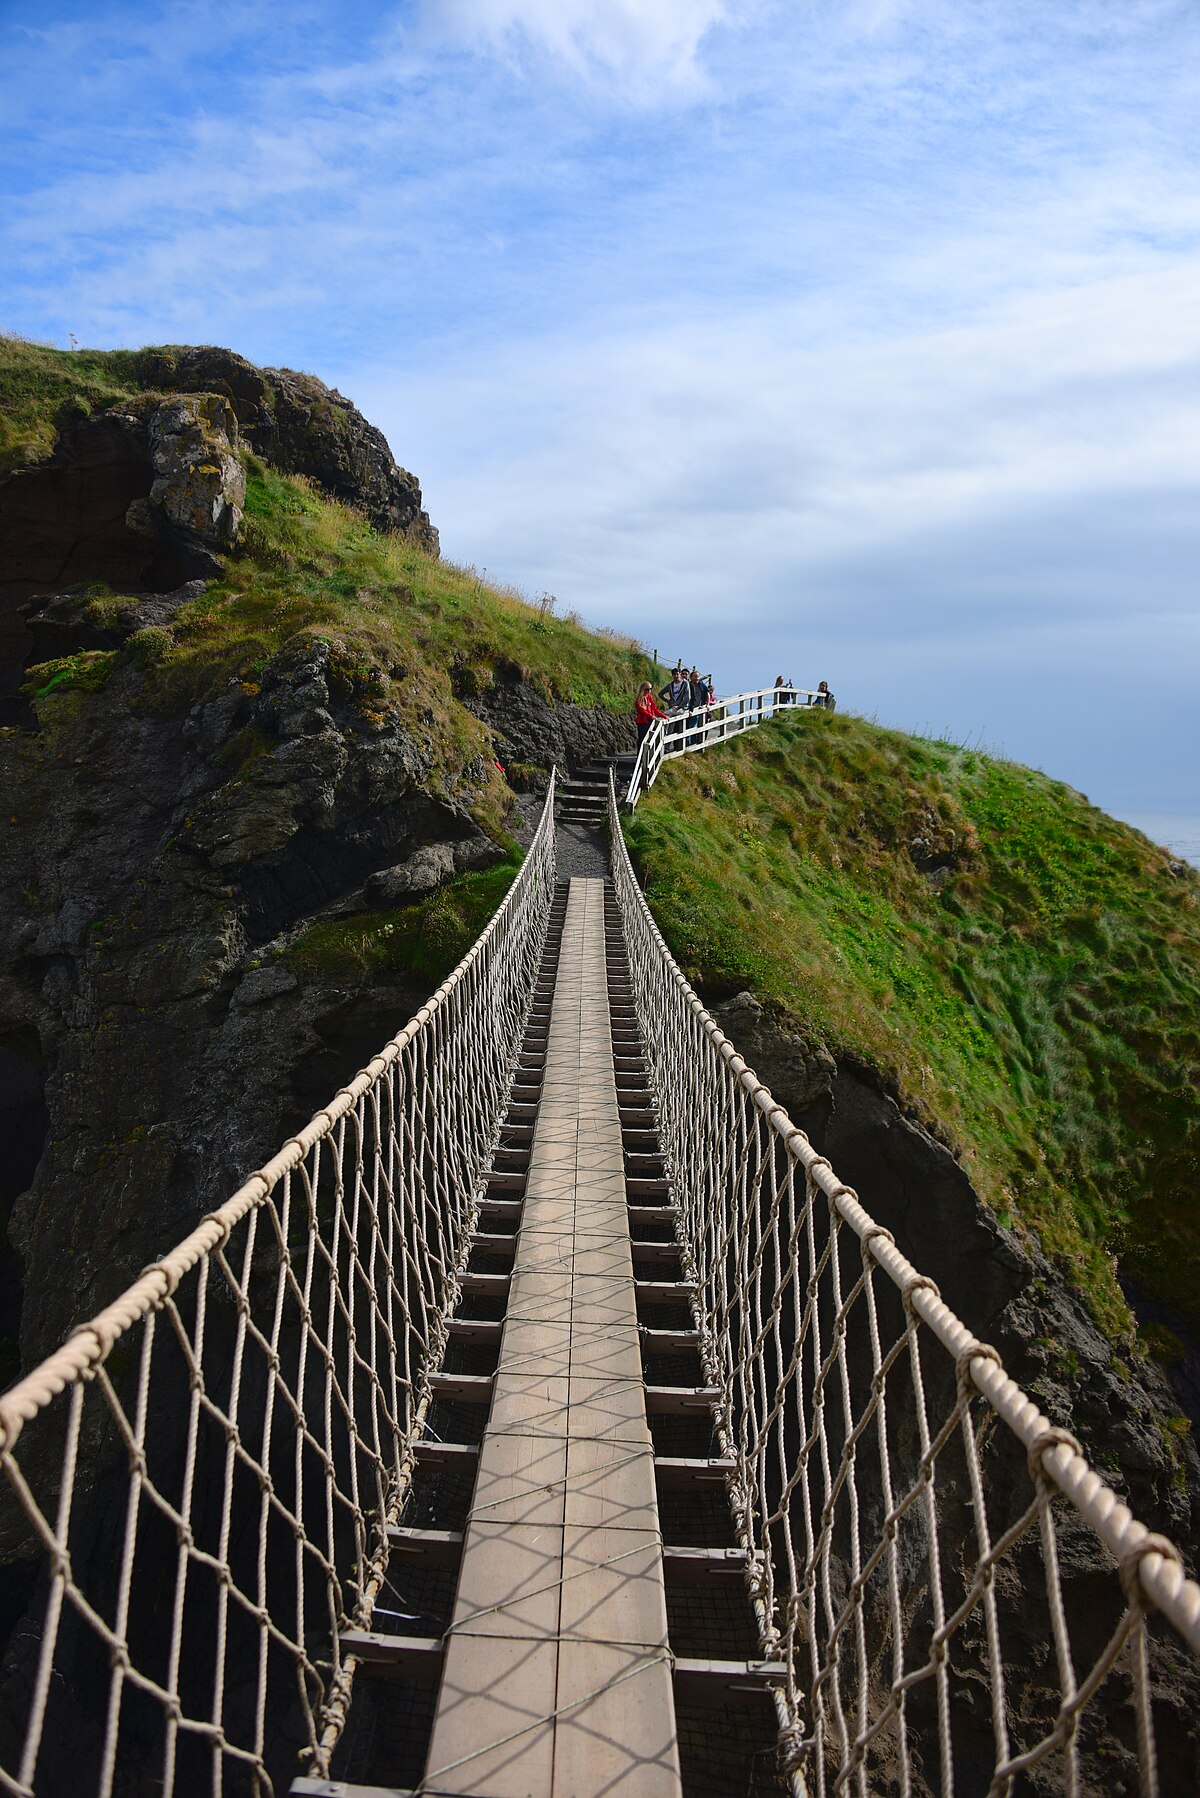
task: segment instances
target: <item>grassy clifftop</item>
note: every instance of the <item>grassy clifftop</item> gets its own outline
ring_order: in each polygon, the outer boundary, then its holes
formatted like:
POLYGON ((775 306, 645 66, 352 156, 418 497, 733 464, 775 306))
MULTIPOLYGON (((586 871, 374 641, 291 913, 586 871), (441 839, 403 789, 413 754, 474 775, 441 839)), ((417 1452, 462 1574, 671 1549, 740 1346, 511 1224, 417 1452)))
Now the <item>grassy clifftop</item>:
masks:
POLYGON ((630 845, 660 926, 689 976, 713 998, 747 987, 809 1039, 881 1072, 910 1109, 956 1151, 980 1193, 1011 1226, 1034 1229, 1115 1336, 1130 1326, 1115 1274, 1116 1255, 1168 1303, 1200 1319, 1200 1221, 1194 1211, 1200 1156, 1200 879, 1067 787, 1028 769, 974 752, 885 730, 849 717, 806 713, 778 721, 712 753, 670 765, 627 826, 630 845))

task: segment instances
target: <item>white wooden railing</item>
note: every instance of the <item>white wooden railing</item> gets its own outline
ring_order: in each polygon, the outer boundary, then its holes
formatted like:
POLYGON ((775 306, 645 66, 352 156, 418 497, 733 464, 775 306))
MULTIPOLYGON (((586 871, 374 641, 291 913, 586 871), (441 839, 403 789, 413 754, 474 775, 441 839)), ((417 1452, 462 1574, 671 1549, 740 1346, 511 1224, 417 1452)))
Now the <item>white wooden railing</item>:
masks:
POLYGON ((626 795, 626 805, 635 807, 640 796, 653 785, 665 761, 709 748, 771 719, 777 712, 793 710, 796 706, 819 707, 832 703, 831 696, 803 689, 770 687, 737 694, 691 711, 680 711, 654 721, 640 745, 626 795))

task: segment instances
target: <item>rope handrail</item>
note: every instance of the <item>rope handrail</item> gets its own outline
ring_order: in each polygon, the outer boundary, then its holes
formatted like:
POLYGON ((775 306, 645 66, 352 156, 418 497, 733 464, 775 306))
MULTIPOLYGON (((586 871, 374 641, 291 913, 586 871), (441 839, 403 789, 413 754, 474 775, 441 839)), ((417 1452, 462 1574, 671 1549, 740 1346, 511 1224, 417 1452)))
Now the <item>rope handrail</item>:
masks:
POLYGON ((665 761, 686 754, 705 750, 772 719, 777 713, 800 707, 822 708, 833 701, 816 690, 772 686, 713 700, 705 707, 676 712, 653 720, 639 747, 624 800, 630 809, 636 808, 639 797, 653 785, 665 761))
POLYGON ((948 1795, 969 1737, 978 1791, 1006 1795, 1024 1770, 1059 1756, 1064 1789, 1078 1791, 1081 1737, 1095 1725, 1101 1687, 1114 1757, 1123 1733, 1143 1791, 1158 1791, 1151 1673, 1171 1653, 1148 1625, 1156 1612, 1200 1656, 1200 1588, 1186 1576, 1176 1547, 1148 1530, 1005 1371, 997 1352, 970 1332, 770 1094, 692 990, 658 930, 632 868, 610 777, 612 863, 688 1277, 695 1281, 706 1380, 716 1389, 721 1451, 735 1463, 729 1489, 741 1547, 746 1548, 764 1655, 787 1664, 787 1684, 776 1694, 783 1741, 801 1791, 874 1790, 885 1765, 904 1791, 921 1788, 916 1768, 938 1766, 937 1789, 948 1795), (1080 1530, 1109 1576, 1107 1597, 1089 1594, 1087 1618, 1064 1592, 1063 1545, 1078 1559, 1080 1530), (1046 1684, 1005 1664, 1004 1640, 1026 1631, 1025 1610, 1045 1621, 1046 1684), (1125 1699, 1108 1682, 1120 1663, 1128 1669, 1125 1699), (990 1771, 981 1775, 984 1734, 990 1771))
POLYGON ((115 1791, 218 1792, 232 1778, 271 1793, 303 1753, 324 1778, 348 1708, 356 1661, 341 1648, 344 1630, 367 1628, 387 1574, 388 1526, 398 1519, 420 1436, 437 1424, 430 1377, 440 1364, 484 1182, 499 1135, 547 926, 556 873, 554 771, 534 840, 502 904, 457 967, 403 1029, 282 1148, 166 1255, 0 1398, 0 1542, 30 1569, 33 1585, 25 1620, 10 1644, 0 1725, 0 1792, 26 1797, 77 1788, 107 1798, 115 1791))

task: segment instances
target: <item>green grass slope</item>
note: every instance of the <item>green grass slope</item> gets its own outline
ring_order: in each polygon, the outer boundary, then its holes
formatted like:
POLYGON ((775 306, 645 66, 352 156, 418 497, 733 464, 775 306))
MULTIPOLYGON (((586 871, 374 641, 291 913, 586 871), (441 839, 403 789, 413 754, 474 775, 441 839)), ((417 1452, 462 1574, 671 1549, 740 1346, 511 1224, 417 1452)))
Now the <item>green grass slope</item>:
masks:
POLYGON ((14 469, 45 459, 54 447, 57 420, 69 416, 81 417, 132 400, 139 390, 138 365, 143 352, 122 350, 65 352, 0 333, 0 477, 14 469))
POLYGON ((630 846, 661 929, 691 980, 713 998, 747 987, 802 1034, 882 1073, 901 1098, 961 1159, 978 1191, 1012 1227, 1034 1230, 1114 1336, 1126 1335, 1131 1321, 1115 1278, 1115 1256, 1164 1300, 1200 1322, 1200 1221, 1194 1208, 1200 1155, 1200 876, 1171 871, 1164 853, 1057 781, 977 752, 888 731, 848 716, 805 713, 768 725, 720 749, 670 765, 626 826, 630 846))

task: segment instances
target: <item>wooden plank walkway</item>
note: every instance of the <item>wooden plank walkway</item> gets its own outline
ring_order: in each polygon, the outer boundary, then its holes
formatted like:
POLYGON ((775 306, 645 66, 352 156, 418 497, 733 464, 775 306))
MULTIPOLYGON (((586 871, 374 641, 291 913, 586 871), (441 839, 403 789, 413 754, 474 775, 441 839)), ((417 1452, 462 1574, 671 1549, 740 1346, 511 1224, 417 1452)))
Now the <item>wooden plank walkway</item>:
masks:
POLYGON ((603 881, 572 878, 548 1039, 547 1058, 495 1388, 464 1545, 460 1579, 422 1793, 459 1798, 679 1798, 680 1784, 653 1454, 642 1381, 622 1148, 606 987, 603 881))

